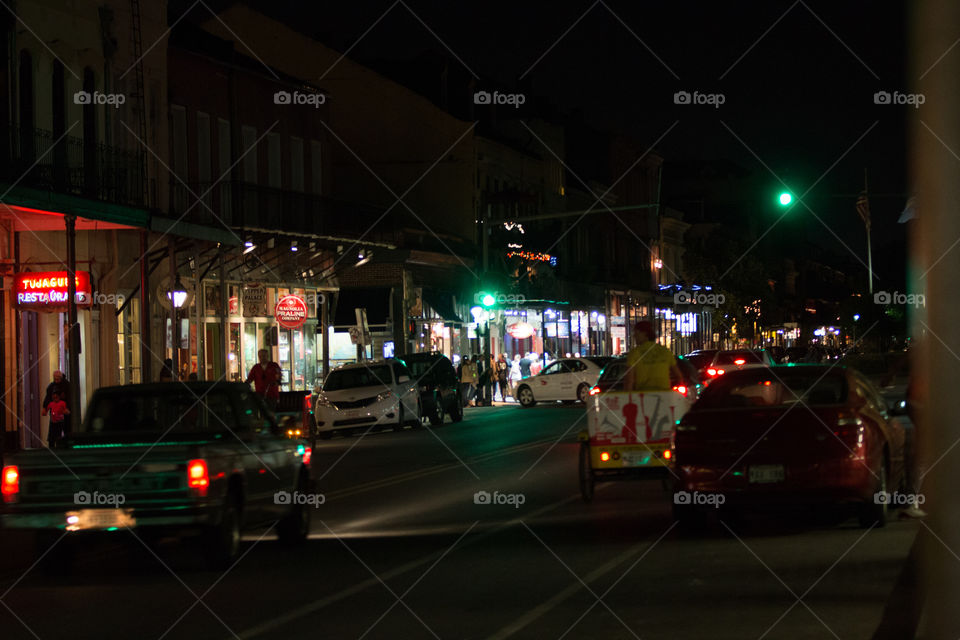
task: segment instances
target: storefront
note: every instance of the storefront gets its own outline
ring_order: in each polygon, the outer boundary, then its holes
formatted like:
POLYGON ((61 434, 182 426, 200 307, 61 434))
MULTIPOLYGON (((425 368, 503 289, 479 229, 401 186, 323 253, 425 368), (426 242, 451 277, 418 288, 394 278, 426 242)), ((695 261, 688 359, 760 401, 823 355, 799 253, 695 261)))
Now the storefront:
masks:
POLYGON ((195 299, 180 312, 191 317, 196 313, 196 304, 201 305, 199 344, 197 323, 190 323, 189 338, 181 334, 179 346, 181 350, 180 362, 201 379, 216 379, 225 369, 227 380, 243 381, 258 360, 258 350, 268 349, 271 359, 279 364, 283 374, 281 390, 313 389, 319 380, 318 372, 322 370, 322 341, 318 333, 318 306, 324 303, 326 293, 317 289, 267 285, 262 283, 231 283, 227 285, 228 301, 227 336, 228 344, 225 351, 221 344, 221 322, 218 312, 220 305, 220 283, 205 281, 200 302, 195 299), (224 369, 222 361, 224 351, 228 360, 224 369))
POLYGON ((500 312, 502 342, 497 345, 509 359, 518 354, 522 356, 532 352, 550 359, 569 356, 602 355, 606 339, 606 317, 600 310, 573 310, 556 305, 543 308, 506 309, 500 312))

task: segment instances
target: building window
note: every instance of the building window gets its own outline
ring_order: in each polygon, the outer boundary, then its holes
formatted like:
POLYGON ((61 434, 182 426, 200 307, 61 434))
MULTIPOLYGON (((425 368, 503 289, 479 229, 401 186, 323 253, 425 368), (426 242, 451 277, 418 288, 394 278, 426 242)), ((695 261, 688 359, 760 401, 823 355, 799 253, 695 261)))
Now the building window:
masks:
POLYGON ((290 189, 299 193, 304 191, 303 143, 302 138, 290 137, 290 189))
POLYGON ((267 137, 268 165, 268 185, 273 188, 278 189, 282 187, 282 161, 280 135, 275 133, 270 133, 267 137))

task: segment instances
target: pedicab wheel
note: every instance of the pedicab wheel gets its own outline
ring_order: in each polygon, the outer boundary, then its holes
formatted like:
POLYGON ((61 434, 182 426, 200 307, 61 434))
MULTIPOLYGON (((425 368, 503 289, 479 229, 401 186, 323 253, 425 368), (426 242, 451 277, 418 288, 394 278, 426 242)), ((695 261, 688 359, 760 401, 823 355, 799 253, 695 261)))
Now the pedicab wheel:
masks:
POLYGON ((595 478, 591 464, 590 448, 588 443, 582 443, 580 447, 579 464, 579 477, 581 494, 584 502, 589 503, 592 501, 594 494, 595 478))

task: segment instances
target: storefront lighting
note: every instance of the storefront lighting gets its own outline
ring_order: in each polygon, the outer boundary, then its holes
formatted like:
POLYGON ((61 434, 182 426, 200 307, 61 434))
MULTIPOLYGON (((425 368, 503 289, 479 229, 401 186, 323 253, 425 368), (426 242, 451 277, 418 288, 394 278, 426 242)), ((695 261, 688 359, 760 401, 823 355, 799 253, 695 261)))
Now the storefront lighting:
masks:
POLYGON ((188 294, 183 285, 178 274, 171 292, 168 292, 167 297, 172 300, 173 306, 177 309, 182 308, 186 300, 188 294))
POLYGON ((598 316, 598 320, 601 325, 605 323, 605 315, 602 314, 598 316))
POLYGON ((295 240, 291 241, 291 243, 290 250, 293 252, 297 252, 298 250, 297 242, 298 241, 295 240))
POLYGON ((661 259, 657 258, 654 262, 654 267, 658 269, 660 269, 663 267, 663 263, 661 259))
POLYGON ((249 240, 245 242, 244 245, 247 248, 251 248, 255 246, 253 242, 249 240))
POLYGON ((590 315, 591 318, 595 320, 598 318, 598 312, 596 311, 592 311, 590 315))

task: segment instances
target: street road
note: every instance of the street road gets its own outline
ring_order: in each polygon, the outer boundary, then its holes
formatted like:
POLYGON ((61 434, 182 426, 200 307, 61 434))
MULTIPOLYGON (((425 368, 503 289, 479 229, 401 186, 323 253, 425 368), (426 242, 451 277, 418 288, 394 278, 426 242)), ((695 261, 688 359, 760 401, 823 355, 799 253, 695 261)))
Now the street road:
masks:
POLYGON ((83 550, 71 575, 50 577, 32 567, 30 542, 6 537, 0 572, 0 638, 24 638, 518 638, 784 638, 869 638, 879 623, 917 531, 917 522, 895 520, 882 529, 860 530, 854 520, 823 513, 717 518, 701 531, 680 531, 671 519, 670 496, 660 479, 599 485, 593 504, 583 504, 578 491, 576 433, 585 426, 580 405, 540 405, 526 411, 516 406, 469 409, 462 424, 319 441, 312 466, 325 502, 315 509, 311 539, 300 550, 281 549, 270 532, 247 537, 243 557, 226 574, 205 569, 197 544, 172 541, 149 547, 127 531, 83 550), (476 504, 474 495, 482 490, 503 504, 476 504))

